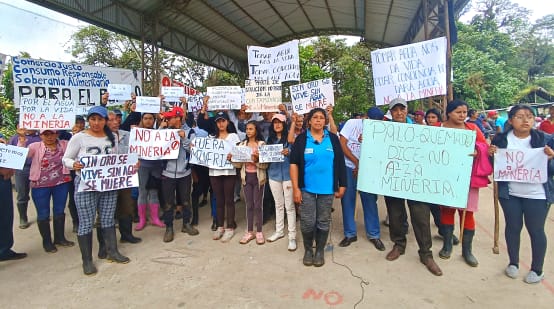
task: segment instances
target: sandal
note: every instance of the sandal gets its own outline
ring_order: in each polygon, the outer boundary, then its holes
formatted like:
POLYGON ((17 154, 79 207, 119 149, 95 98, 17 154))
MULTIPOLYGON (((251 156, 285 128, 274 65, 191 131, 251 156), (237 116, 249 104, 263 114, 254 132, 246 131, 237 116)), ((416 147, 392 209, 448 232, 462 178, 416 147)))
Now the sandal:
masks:
POLYGON ((241 244, 246 244, 250 242, 252 240, 256 238, 251 232, 246 232, 242 238, 239 242, 241 244))
POLYGON ((257 232, 255 237, 256 239, 256 243, 259 245, 261 245, 265 243, 265 239, 263 233, 261 232, 257 232))

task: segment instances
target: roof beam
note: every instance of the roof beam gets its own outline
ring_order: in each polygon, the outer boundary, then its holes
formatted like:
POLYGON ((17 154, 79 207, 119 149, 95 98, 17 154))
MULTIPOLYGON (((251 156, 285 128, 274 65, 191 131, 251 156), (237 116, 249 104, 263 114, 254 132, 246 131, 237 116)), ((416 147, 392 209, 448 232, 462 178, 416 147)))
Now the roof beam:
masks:
POLYGON ((316 29, 313 23, 309 17, 305 9, 303 4, 299 1, 301 0, 297 0, 298 5, 300 9, 301 9, 312 29, 313 30, 315 31, 316 29))
POLYGON ((200 2, 203 4, 207 7, 214 13, 218 15, 221 18, 225 20, 232 25, 233 25, 236 30, 242 33, 257 44, 257 45, 261 45, 262 43, 256 38, 252 36, 247 32, 243 29, 239 27, 231 20, 214 8, 213 6, 206 2, 200 2))
MULTIPOLYGON (((330 8, 329 1, 327 0, 325 0, 326 7, 332 24, 333 29, 334 28, 336 28, 336 24, 330 8)), ((337 33, 338 35, 338 32, 337 33)))
POLYGON ((383 32, 381 41, 384 42, 385 42, 385 38, 388 28, 390 17, 393 5, 394 5, 394 0, 391 0, 389 7, 389 9, 386 17, 386 21, 384 26, 384 30, 383 32))
POLYGON ((273 40, 277 39, 277 37, 266 28, 259 22, 250 14, 241 6, 234 0, 231 0, 232 3, 248 17, 262 29, 270 36, 274 39, 273 40))
POLYGON ((293 35, 296 34, 296 33, 292 27, 290 25, 285 19, 282 15, 275 7, 272 3, 267 0, 265 0, 266 2, 273 10, 285 25, 287 26, 289 30, 293 35))

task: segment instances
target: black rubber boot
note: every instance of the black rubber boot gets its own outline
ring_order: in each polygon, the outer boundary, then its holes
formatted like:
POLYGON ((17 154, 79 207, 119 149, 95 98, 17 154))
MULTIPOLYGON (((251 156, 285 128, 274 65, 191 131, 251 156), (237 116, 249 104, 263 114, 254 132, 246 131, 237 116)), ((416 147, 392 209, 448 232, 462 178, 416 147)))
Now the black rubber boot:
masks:
POLYGON ((443 259, 448 259, 451 257, 453 241, 453 234, 454 226, 452 225, 442 225, 441 227, 443 239, 443 246, 442 248, 439 252, 439 257, 443 259))
POLYGON ((313 265, 317 267, 322 267, 325 263, 324 256, 324 252, 328 237, 329 231, 325 231, 318 229, 317 228, 316 237, 316 250, 315 255, 313 261, 313 265))
POLYGON ((134 244, 139 243, 143 240, 142 239, 134 236, 133 234, 132 236, 132 220, 130 216, 127 216, 129 217, 119 219, 119 229, 121 236, 120 241, 123 243, 130 243, 134 244))
POLYGON ((75 245, 75 243, 66 239, 64 234, 65 226, 65 214, 57 216, 55 216, 53 220, 54 234, 54 244, 57 245, 64 247, 71 247, 75 245))
POLYGON ((464 229, 463 233, 462 246, 462 254, 466 263, 471 266, 473 267, 477 267, 478 266, 478 262, 474 255, 472 253, 472 243, 475 232, 474 230, 470 230, 464 229))
POLYGON ((25 229, 29 227, 30 225, 30 223, 28 221, 27 211, 28 207, 28 203, 18 203, 17 206, 18 211, 20 220, 19 228, 21 229, 25 229))
POLYGON ((121 255, 117 248, 117 244, 116 237, 115 228, 115 227, 102 228, 102 232, 104 239, 106 249, 107 253, 107 261, 125 264, 130 262, 130 259, 128 257, 121 255))
POLYGON ((89 276, 97 274, 97 270, 92 260, 92 233, 89 234, 78 236, 78 242, 82 257, 83 265, 82 264, 84 274, 89 276))
POLYGON ((308 231, 310 232, 302 232, 304 246, 305 252, 303 259, 303 264, 306 266, 312 266, 314 262, 313 243, 314 236, 314 232, 312 231, 308 231))
POLYGON ((97 238, 99 246, 98 253, 98 255, 97 255, 99 259, 105 259, 107 258, 107 254, 106 247, 103 234, 101 229, 102 228, 98 227, 96 229, 97 238))
POLYGON ((52 242, 50 224, 49 219, 45 219, 47 220, 38 220, 37 222, 38 228, 42 238, 43 247, 46 252, 49 253, 53 253, 57 252, 57 248, 55 246, 52 242))

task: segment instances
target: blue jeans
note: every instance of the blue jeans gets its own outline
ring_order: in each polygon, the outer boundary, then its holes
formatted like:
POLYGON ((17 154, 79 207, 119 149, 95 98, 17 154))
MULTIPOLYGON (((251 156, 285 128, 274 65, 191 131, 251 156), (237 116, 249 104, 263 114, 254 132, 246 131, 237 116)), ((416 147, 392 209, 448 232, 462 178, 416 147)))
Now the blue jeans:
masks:
MULTIPOLYGON (((344 237, 353 237, 357 235, 357 231, 355 219, 356 198, 357 188, 357 183, 351 168, 346 167, 347 182, 346 191, 341 199, 344 233, 344 237)), ((360 191, 360 197, 363 209, 364 220, 364 224, 366 232, 366 236, 370 239, 380 239, 380 227, 377 203, 377 195, 360 191)))
POLYGON ((547 239, 544 228, 550 205, 546 200, 522 198, 509 195, 509 199, 498 198, 503 210, 506 223, 505 230, 505 235, 510 262, 513 265, 519 265, 520 234, 524 223, 529 234, 531 242, 532 258, 531 270, 542 273, 547 245, 547 239))
POLYGON ((37 212, 37 221, 45 220, 49 219, 50 215, 50 202, 52 198, 53 204, 53 212, 54 216, 64 215, 65 205, 66 205, 69 188, 69 183, 63 183, 52 187, 32 188, 31 192, 33 201, 35 205, 37 212))
POLYGON ((9 255, 12 247, 14 243, 13 234, 13 228, 14 212, 13 205, 12 184, 10 179, 5 179, 0 175, 0 196, 2 200, 0 203, 0 257, 4 257, 9 255))

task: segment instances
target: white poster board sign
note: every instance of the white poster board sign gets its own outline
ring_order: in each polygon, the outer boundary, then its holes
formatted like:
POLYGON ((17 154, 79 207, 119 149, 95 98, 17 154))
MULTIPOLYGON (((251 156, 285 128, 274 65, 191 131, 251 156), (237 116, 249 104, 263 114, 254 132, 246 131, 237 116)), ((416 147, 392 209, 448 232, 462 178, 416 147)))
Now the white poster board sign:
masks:
POLYGON ((234 146, 224 140, 208 137, 197 137, 192 140, 191 151, 191 156, 189 162, 192 164, 200 165, 215 169, 235 169, 231 162, 227 160, 227 156, 232 150, 234 146))
POLYGON ((22 170, 26 161, 29 149, 24 147, 19 147, 11 145, 7 145, 0 142, 0 167, 22 170))
POLYGON ((282 154, 283 148, 283 144, 274 144, 270 145, 263 145, 258 148, 259 156, 259 161, 260 163, 283 162, 284 160, 284 155, 282 154))
POLYGON ((139 187, 137 166, 138 158, 136 154, 111 154, 109 155, 96 155, 80 157, 79 162, 85 166, 80 172, 80 180, 78 192, 93 191, 98 191, 102 192, 122 189, 134 187, 139 187))
POLYGON ((137 96, 136 99, 136 110, 137 112, 146 113, 160 113, 161 105, 161 100, 159 97, 137 96))
POLYGON ((300 81, 300 71, 298 45, 299 41, 297 40, 293 40, 286 43, 273 47, 269 48, 254 46, 248 46, 248 61, 249 79, 254 80, 276 80, 280 82, 289 81, 300 81))
POLYGON ((445 95, 447 87, 446 56, 446 37, 442 37, 412 44, 376 50, 371 53, 376 105, 386 105, 392 100, 399 97, 403 98, 408 101, 439 95, 445 95))
POLYGON ((252 149, 248 146, 234 146, 231 152, 232 157, 231 160, 233 162, 252 162, 251 155, 252 157, 252 149))
POLYGON ((331 78, 326 78, 326 79, 311 81, 306 83, 290 86, 290 92, 292 100, 293 111, 298 114, 304 114, 315 108, 325 108, 330 105, 334 105, 333 83, 331 78))
POLYGON ((187 111, 190 112, 197 113, 202 109, 203 103, 203 95, 192 95, 187 98, 187 111))
POLYGON ((245 80, 245 97, 247 108, 246 112, 277 112, 279 104, 282 102, 282 88, 280 82, 275 80, 245 80))
POLYGON ((170 102, 179 102, 181 97, 184 97, 184 88, 182 87, 170 87, 162 86, 161 90, 161 94, 165 96, 164 100, 170 102))
POLYGON ((157 130, 133 127, 131 130, 129 140, 129 153, 136 153, 140 159, 149 160, 154 160, 177 159, 180 149, 180 137, 178 133, 181 130, 175 129, 171 129, 157 130))
POLYGON ((132 87, 130 84, 118 84, 110 83, 109 85, 108 83, 109 100, 122 101, 131 100, 131 93, 133 92, 132 87))
POLYGON ((74 101, 68 100, 46 99, 41 98, 22 98, 20 102, 20 111, 19 126, 22 128, 37 130, 43 129, 62 130, 69 130, 75 125, 76 110, 74 101))
POLYGON ((217 86, 213 87, 207 87, 207 94, 210 98, 208 102, 208 111, 223 110, 228 110, 232 109, 236 110, 240 110, 241 106, 242 98, 242 91, 240 86, 217 86))
POLYGON ((92 66, 75 63, 66 63, 58 61, 41 60, 28 58, 12 57, 14 84, 14 101, 17 106, 23 97, 69 100, 76 102, 77 114, 86 114, 89 107, 100 104, 102 94, 106 92, 110 83, 119 84, 130 84, 135 95, 141 95, 141 89, 142 77, 140 72, 124 69, 92 66))
POLYGON ((547 174, 548 158, 544 152, 544 148, 521 149, 502 149, 498 148, 494 157, 494 181, 504 181, 539 184, 547 182, 548 176, 547 174))

